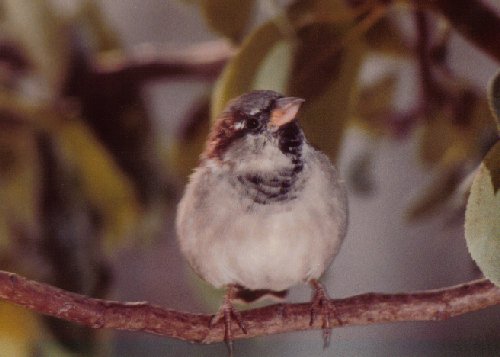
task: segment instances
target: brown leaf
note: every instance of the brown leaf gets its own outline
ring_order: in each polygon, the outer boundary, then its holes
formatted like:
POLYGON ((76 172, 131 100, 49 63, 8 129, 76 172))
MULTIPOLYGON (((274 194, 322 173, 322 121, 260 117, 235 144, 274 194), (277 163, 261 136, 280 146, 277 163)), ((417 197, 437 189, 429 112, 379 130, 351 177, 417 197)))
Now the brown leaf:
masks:
POLYGON ((386 115, 392 110, 394 93, 395 91, 398 78, 394 73, 389 73, 373 83, 362 89, 361 89, 358 100, 357 109, 356 107, 357 113, 361 119, 370 120, 370 118, 374 118, 386 115))
POLYGON ((401 30, 393 21, 390 16, 385 16, 371 27, 365 34, 366 42, 370 50, 380 52, 385 55, 402 57, 406 57, 410 56, 412 51, 410 47, 406 44, 401 32, 401 30))
POLYGON ((341 142, 347 120, 352 114, 356 93, 356 82, 365 47, 362 41, 352 41, 343 45, 341 40, 348 30, 333 23, 315 23, 300 30, 298 34, 299 41, 297 45, 293 60, 292 73, 289 80, 288 93, 306 100, 299 114, 299 118, 309 140, 330 156, 334 160, 341 142))
POLYGON ((297 34, 298 40, 294 55, 291 75, 289 85, 289 94, 310 100, 325 92, 326 88, 332 80, 338 77, 343 59, 344 51, 340 43, 342 33, 336 24, 328 23, 315 23, 299 30, 297 34))

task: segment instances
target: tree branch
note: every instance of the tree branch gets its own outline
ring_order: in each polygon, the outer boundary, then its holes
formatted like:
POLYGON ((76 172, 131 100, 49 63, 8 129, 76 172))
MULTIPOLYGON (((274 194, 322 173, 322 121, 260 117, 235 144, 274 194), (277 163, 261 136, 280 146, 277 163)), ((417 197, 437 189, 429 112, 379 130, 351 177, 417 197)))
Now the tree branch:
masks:
MULTIPOLYGON (((165 309, 142 302, 123 303, 96 299, 65 291, 49 285, 26 279, 13 273, 0 271, 0 298, 25 307, 33 311, 94 328, 106 328, 122 330, 146 332, 193 342, 204 343, 221 342, 224 338, 224 328, 221 323, 209 329, 210 315, 196 314, 165 309)), ((500 289, 485 279, 446 288, 406 294, 386 294, 370 293, 333 301, 336 307, 336 311, 344 326, 406 321, 437 321, 483 309, 487 307, 500 304, 500 289)), ((321 328, 321 319, 317 319, 313 326, 309 325, 311 303, 278 304, 241 312, 249 331, 246 335, 236 327, 233 333, 235 339, 295 331, 321 328)), ((331 326, 339 326, 338 321, 332 317, 331 326)))
POLYGON ((205 42, 182 48, 165 48, 160 50, 150 45, 143 45, 138 47, 127 56, 119 54, 100 57, 94 65, 95 75, 101 80, 105 79, 109 81, 114 79, 127 80, 136 83, 142 81, 159 79, 169 77, 195 78, 209 80, 216 78, 229 58, 234 54, 234 50, 226 40, 218 40, 205 42))

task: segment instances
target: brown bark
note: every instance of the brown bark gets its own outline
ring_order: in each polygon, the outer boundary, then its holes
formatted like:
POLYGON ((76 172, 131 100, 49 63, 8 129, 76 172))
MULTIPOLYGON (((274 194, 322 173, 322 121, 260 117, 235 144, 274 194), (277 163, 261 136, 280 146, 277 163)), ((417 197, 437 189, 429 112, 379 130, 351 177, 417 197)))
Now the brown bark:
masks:
MULTIPOLYGON (((13 273, 0 271, 0 298, 25 307, 33 311, 94 328, 104 328, 146 332, 193 342, 204 343, 221 342, 224 338, 224 326, 220 323, 210 329, 208 324, 212 316, 177 311, 166 309, 143 302, 131 302, 125 303, 96 299, 65 291, 52 286, 23 278, 13 273)), ((495 286, 486 279, 482 279, 451 287, 414 293, 396 294, 370 293, 331 301, 335 304, 336 313, 329 323, 334 327, 340 327, 337 317, 342 321, 342 326, 408 321, 435 321, 449 318, 500 304, 500 288, 495 286)), ((313 326, 309 326, 311 303, 301 303, 297 304, 278 304, 241 312, 248 331, 246 335, 235 325, 233 333, 235 339, 252 337, 287 332, 321 328, 321 319, 317 319, 313 326)))

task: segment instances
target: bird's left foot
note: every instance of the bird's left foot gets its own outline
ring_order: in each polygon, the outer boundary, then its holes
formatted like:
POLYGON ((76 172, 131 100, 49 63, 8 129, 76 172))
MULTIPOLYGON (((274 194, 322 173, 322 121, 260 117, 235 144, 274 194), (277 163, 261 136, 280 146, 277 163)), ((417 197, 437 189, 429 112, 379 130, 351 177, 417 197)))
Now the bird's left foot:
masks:
POLYGON ((339 318, 334 304, 329 297, 325 289, 321 283, 320 284, 318 280, 314 279, 310 281, 311 286, 313 289, 313 293, 311 311, 311 316, 310 325, 312 326, 316 319, 317 315, 321 315, 322 319, 323 339, 324 343, 323 347, 326 349, 330 343, 331 330, 330 319, 331 316, 337 320, 339 325, 342 325, 342 322, 339 318))
POLYGON ((225 335, 225 341, 229 351, 229 355, 233 357, 233 341, 232 324, 232 320, 234 319, 242 331, 246 334, 247 330, 244 322, 242 318, 240 313, 235 309, 232 303, 232 298, 233 300, 237 287, 230 285, 227 290, 222 304, 217 312, 213 317, 210 322, 210 328, 216 324, 221 320, 224 319, 225 335))

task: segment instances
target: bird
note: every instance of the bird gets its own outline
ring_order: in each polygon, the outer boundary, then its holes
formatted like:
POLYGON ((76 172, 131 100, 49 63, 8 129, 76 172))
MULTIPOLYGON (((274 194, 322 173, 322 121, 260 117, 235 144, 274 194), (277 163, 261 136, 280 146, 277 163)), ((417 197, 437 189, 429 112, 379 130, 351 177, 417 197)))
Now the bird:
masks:
POLYGON ((298 122, 298 114, 304 100, 296 97, 286 96, 271 90, 254 90, 232 100, 214 122, 198 165, 190 176, 177 210, 176 227, 180 250, 194 271, 204 280, 216 288, 226 288, 223 302, 211 321, 211 327, 223 319, 225 327, 225 339, 231 355, 233 350, 232 319, 246 333, 246 325, 232 303, 238 300, 248 302, 267 297, 284 298, 289 288, 302 283, 308 283, 312 286, 311 325, 321 313, 324 343, 328 345, 331 328, 329 322, 331 313, 335 314, 335 308, 319 279, 332 262, 338 252, 347 230, 348 206, 346 188, 336 169, 327 156, 308 142, 298 122))

